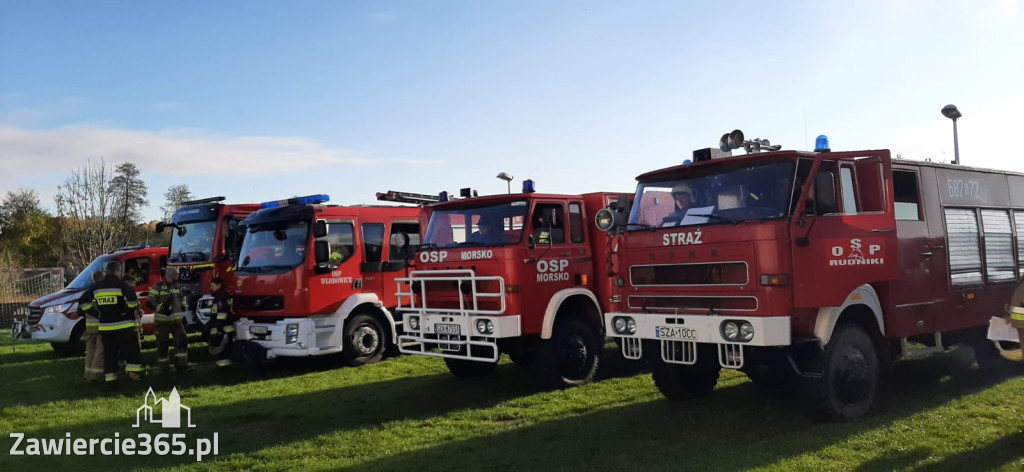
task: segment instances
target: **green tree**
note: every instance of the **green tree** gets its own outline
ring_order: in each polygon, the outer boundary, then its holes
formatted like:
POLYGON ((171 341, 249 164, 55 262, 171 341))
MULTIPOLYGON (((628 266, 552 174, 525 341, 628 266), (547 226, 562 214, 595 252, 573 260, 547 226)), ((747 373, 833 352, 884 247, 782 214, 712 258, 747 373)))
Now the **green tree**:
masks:
POLYGON ((147 199, 148 191, 146 184, 140 177, 141 172, 136 165, 130 162, 125 162, 115 167, 113 176, 109 183, 108 189, 113 202, 113 215, 120 219, 120 224, 125 228, 130 228, 140 221, 142 217, 142 208, 149 204, 147 199))
POLYGON ((163 221, 169 221, 175 210, 181 206, 186 201, 193 200, 194 198, 187 184, 182 184, 178 185, 171 185, 164 194, 165 204, 160 207, 163 215, 163 221))
POLYGON ((8 191, 0 207, 0 244, 4 249, 17 256, 23 265, 31 267, 49 266, 56 263, 56 251, 53 250, 59 240, 59 226, 54 218, 41 206, 38 193, 31 189, 19 189, 15 191, 8 191))

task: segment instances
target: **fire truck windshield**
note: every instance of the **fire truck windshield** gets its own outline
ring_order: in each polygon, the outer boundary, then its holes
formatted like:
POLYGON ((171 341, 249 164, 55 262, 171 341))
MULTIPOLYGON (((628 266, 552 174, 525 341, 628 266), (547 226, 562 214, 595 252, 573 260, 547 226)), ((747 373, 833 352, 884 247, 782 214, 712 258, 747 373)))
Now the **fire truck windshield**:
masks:
POLYGON ((697 169, 683 178, 653 182, 641 182, 638 186, 627 229, 631 230, 709 224, 734 223, 750 220, 759 220, 785 218, 790 212, 790 203, 793 197, 794 161, 775 161, 724 169, 720 166, 707 169, 697 169))
POLYGON ((186 223, 178 223, 173 231, 170 249, 169 263, 201 262, 210 261, 216 232, 217 221, 197 221, 186 223))
POLYGON ((527 201, 514 201, 480 207, 452 209, 453 210, 435 210, 431 215, 423 246, 430 247, 443 248, 473 246, 498 246, 519 243, 522 237, 523 225, 528 209, 527 201))
POLYGON ((241 249, 239 263, 236 271, 241 272, 263 272, 283 270, 289 270, 302 264, 305 259, 308 239, 309 222, 301 221, 291 221, 249 227, 241 249))

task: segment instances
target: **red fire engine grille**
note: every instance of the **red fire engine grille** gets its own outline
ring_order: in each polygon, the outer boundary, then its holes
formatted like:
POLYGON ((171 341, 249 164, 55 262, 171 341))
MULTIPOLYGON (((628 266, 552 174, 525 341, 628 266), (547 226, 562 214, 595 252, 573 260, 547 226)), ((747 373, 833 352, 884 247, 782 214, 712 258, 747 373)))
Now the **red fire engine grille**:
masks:
POLYGON ((666 264, 638 265, 630 266, 630 283, 634 286, 701 286, 724 285, 740 286, 748 284, 749 280, 747 264, 741 261, 732 262, 666 264))
POLYGON ((674 310, 681 309, 706 310, 710 309, 728 311, 755 311, 758 307, 758 300, 754 297, 730 297, 710 296, 706 297, 690 296, 628 296, 629 307, 635 309, 669 309, 674 310))

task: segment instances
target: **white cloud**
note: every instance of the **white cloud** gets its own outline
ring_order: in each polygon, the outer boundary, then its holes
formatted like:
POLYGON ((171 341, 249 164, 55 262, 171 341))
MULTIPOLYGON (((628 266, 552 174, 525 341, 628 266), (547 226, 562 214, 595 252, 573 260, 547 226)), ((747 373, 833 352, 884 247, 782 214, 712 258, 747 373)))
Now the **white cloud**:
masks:
POLYGON ((0 174, 7 178, 61 172, 77 167, 86 160, 102 158, 111 163, 130 161, 149 172, 171 175, 248 175, 271 174, 321 168, 338 164, 364 166, 388 163, 401 163, 415 165, 434 164, 438 161, 414 159, 392 159, 365 156, 350 150, 331 148, 309 138, 278 136, 253 136, 227 137, 186 130, 140 131, 84 126, 73 126, 42 130, 33 130, 0 124, 0 174))

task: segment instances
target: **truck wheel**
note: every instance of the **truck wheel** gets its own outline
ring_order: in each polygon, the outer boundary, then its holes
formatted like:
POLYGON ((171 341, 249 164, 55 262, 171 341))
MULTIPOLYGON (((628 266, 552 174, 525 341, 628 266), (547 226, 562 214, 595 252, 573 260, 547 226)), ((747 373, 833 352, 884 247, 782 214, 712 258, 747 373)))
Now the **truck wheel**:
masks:
POLYGON ((702 349, 698 345, 698 359, 704 358, 703 362, 699 360, 696 365, 685 365, 668 363, 658 359, 652 363, 652 376, 656 386, 665 397, 674 401, 682 401, 710 395, 716 386, 720 373, 721 367, 713 349, 717 349, 714 345, 709 345, 712 349, 702 349), (712 352, 714 356, 702 355, 707 352, 712 352))
POLYGON ((837 326, 823 354, 823 372, 821 378, 805 379, 805 394, 809 400, 807 404, 815 415, 827 421, 846 421, 855 419, 863 415, 870 409, 877 392, 879 381, 879 364, 874 344, 863 328, 854 324, 842 324, 837 326))
POLYGON ((362 366, 380 361, 386 348, 387 340, 381 325, 374 317, 366 314, 359 314, 348 320, 345 326, 343 353, 343 357, 346 364, 352 366, 362 366))
POLYGON ((539 357, 536 366, 539 382, 543 388, 562 389, 574 386, 584 385, 592 381, 598 368, 600 344, 597 332, 587 324, 575 319, 569 319, 556 322, 551 338, 543 342, 539 352, 539 357))
POLYGON ((83 356, 85 353, 85 342, 84 338, 85 332, 85 323, 82 321, 75 325, 70 335, 69 342, 63 343, 50 343, 55 352, 63 356, 74 357, 83 356))
POLYGON ((497 362, 492 362, 469 360, 462 359, 444 358, 445 363, 451 373, 455 376, 461 378, 474 378, 486 376, 491 374, 496 370, 497 362))

